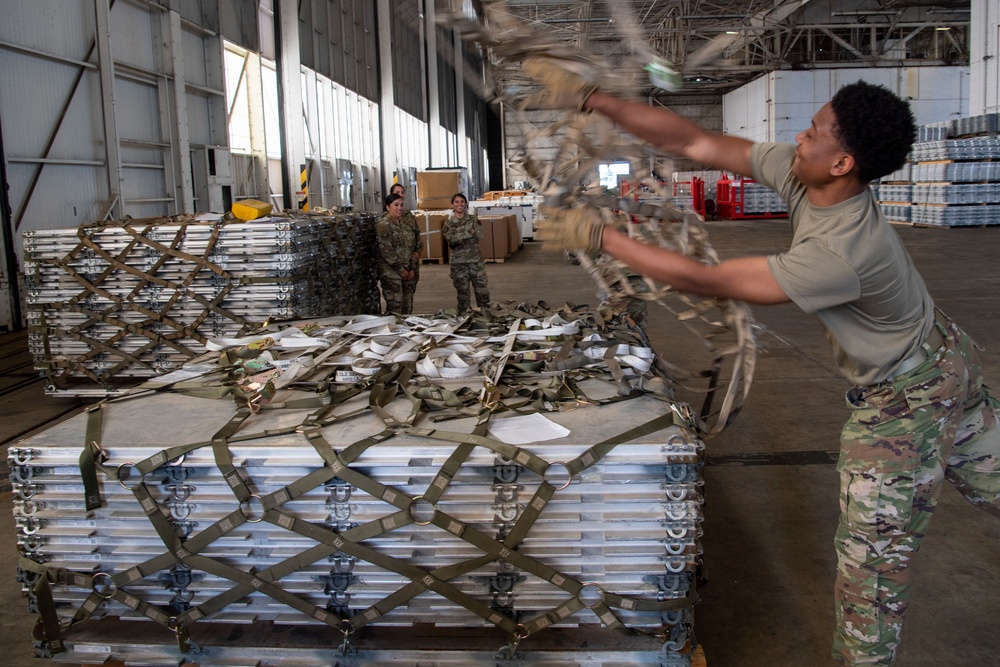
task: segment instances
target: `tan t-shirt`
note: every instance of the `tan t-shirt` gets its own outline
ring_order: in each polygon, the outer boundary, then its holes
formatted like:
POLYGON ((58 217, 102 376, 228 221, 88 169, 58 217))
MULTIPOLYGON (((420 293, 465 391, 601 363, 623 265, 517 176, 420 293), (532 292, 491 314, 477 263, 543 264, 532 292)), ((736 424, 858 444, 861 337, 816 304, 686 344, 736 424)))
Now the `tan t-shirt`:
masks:
POLYGON ((810 205, 803 185, 791 172, 795 146, 790 144, 760 143, 753 146, 751 157, 753 178, 777 191, 787 203, 794 238, 788 252, 767 257, 771 273, 790 299, 806 312, 815 314, 834 348, 835 362, 843 375, 854 383, 862 386, 887 379, 901 362, 917 350, 934 325, 934 303, 896 232, 885 221, 871 189, 829 208, 810 205))

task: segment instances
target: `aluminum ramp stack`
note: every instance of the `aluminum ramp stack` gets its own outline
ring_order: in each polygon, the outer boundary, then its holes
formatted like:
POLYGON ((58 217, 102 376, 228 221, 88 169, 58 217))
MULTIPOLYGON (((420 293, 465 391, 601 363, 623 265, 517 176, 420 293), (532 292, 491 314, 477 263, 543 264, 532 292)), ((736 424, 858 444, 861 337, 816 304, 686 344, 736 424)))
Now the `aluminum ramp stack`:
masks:
POLYGON ((379 306, 374 259, 375 217, 369 214, 300 215, 290 218, 266 218, 249 222, 231 219, 203 221, 191 216, 94 224, 76 228, 24 232, 29 341, 36 367, 47 376, 49 394, 106 395, 117 392, 116 381, 146 378, 174 370, 201 353, 208 338, 242 335, 271 319, 290 319, 377 311, 379 306))
POLYGON ((703 447, 689 426, 686 408, 670 400, 669 385, 648 349, 624 324, 605 330, 563 317, 533 320, 516 311, 472 321, 378 318, 316 323, 262 346, 260 337, 218 351, 224 371, 205 361, 134 394, 96 404, 90 411, 10 449, 22 578, 32 611, 40 612, 37 651, 62 662, 97 663, 114 660, 146 664, 398 664, 415 656, 429 627, 451 642, 419 664, 622 665, 689 666, 700 553, 703 447), (267 382, 230 382, 261 347, 255 359, 272 362, 267 382), (381 350, 381 364, 359 364, 381 350), (299 629, 289 643, 286 628, 299 629))

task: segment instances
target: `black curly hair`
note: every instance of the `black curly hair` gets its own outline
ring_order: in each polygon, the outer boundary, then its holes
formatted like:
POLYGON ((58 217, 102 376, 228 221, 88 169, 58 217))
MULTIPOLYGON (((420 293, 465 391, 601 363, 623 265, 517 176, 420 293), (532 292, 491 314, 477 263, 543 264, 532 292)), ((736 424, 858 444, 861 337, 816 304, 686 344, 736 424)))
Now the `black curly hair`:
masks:
POLYGON ((855 158, 861 180, 867 182, 893 172, 904 164, 916 136, 916 124, 908 103, 901 99, 887 88, 862 81, 858 81, 838 89, 830 103, 836 119, 836 135, 843 148, 855 158))

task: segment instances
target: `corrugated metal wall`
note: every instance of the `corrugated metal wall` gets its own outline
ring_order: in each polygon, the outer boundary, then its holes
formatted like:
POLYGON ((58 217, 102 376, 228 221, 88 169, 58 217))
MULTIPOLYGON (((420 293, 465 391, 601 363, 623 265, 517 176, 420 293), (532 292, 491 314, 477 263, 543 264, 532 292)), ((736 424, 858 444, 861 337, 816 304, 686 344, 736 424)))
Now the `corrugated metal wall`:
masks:
POLYGON ((970 115, 969 93, 970 75, 968 66, 949 67, 856 68, 803 71, 781 71, 768 74, 724 96, 723 102, 725 132, 757 141, 793 142, 796 134, 808 127, 814 114, 842 86, 860 80, 884 86, 908 101, 918 124, 933 123, 970 115))
POLYGON ((227 145, 221 43, 218 33, 219 18, 216 3, 182 2, 177 14, 154 2, 63 0, 18 0, 4 4, 4 19, 0 24, 0 116, 4 125, 4 147, 15 235, 28 230, 78 225, 104 217, 165 215, 193 209, 209 199, 207 149, 227 145), (204 172, 202 182, 190 184, 191 170, 204 172), (187 175, 187 187, 174 187, 187 175))
MULTIPOLYGON (((282 176, 275 33, 280 5, 276 0, 7 0, 0 26, 0 114, 5 172, 10 195, 9 234, 19 265, 23 230, 75 226, 105 217, 142 217, 227 208, 235 197, 282 198, 282 176), (235 156, 230 154, 229 121, 233 120, 235 156), (241 71, 226 73, 226 62, 241 71), (100 52, 110 53, 102 65, 100 52)), ((432 0, 389 0, 389 17, 378 17, 378 3, 368 0, 292 0, 297 16, 299 81, 285 83, 299 87, 306 114, 283 120, 299 143, 292 152, 313 162, 308 188, 313 205, 344 205, 379 210, 386 183, 395 172, 410 180, 414 171, 434 166, 469 166, 474 197, 482 192, 487 178, 485 108, 471 87, 455 88, 455 44, 449 33, 437 40, 440 55, 427 53, 423 35, 446 33, 427 22, 432 0), (394 118, 402 161, 386 164, 382 174, 378 40, 380 19, 390 25, 394 118), (428 57, 444 63, 433 82, 428 78, 428 57), (437 98, 439 116, 434 124, 428 116, 428 96, 437 98), (448 150, 430 158, 431 137, 448 150), (458 107, 464 110, 466 136, 459 138, 458 107)), ((5 262, 0 273, 0 328, 16 326, 14 267, 5 262)))

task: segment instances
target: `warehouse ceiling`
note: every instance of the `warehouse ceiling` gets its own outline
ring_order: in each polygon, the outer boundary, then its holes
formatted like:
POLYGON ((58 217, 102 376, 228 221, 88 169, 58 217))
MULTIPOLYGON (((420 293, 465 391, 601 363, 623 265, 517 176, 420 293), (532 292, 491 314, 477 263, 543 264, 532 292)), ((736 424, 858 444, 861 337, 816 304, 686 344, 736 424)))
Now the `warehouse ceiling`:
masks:
MULTIPOLYGON (((656 55, 674 63, 685 74, 684 92, 692 94, 724 93, 762 74, 779 69, 793 69, 968 64, 968 34, 971 3, 967 0, 682 0, 480 0, 472 4, 481 12, 501 8, 564 42, 594 54, 623 61, 623 67, 635 67, 635 62, 656 55)), ((500 68, 499 78, 514 73, 500 68)))

